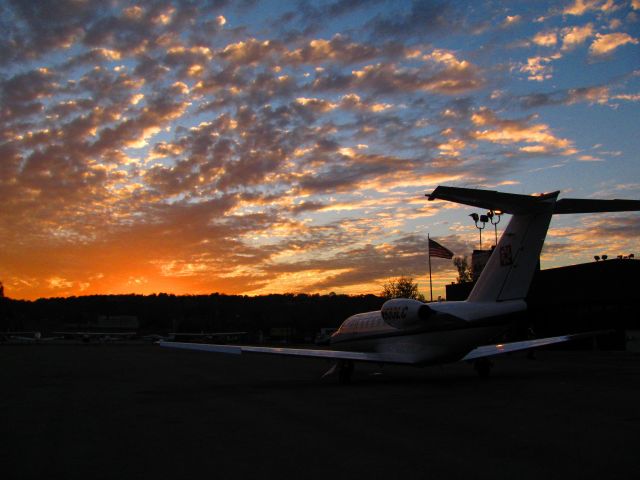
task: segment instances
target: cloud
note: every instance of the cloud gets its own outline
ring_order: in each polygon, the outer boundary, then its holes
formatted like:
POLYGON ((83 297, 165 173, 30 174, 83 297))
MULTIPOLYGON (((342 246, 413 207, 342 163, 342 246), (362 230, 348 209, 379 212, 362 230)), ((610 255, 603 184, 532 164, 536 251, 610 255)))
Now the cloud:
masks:
POLYGON ((480 69, 468 61, 457 59, 453 53, 443 50, 436 49, 422 57, 424 64, 416 68, 400 68, 396 65, 379 63, 374 65, 367 65, 361 69, 352 71, 352 77, 343 77, 337 82, 333 82, 326 76, 321 75, 314 83, 314 87, 319 89, 345 87, 361 88, 379 93, 426 91, 453 95, 479 89, 483 84, 480 69))
POLYGON ((139 148, 146 145, 149 137, 158 133, 166 123, 182 116, 188 106, 188 102, 184 100, 172 100, 180 95, 181 86, 173 86, 160 93, 148 102, 139 115, 116 124, 112 127, 105 127, 98 132, 98 138, 90 147, 90 151, 94 154, 99 154, 108 150, 125 147, 139 148))
MULTIPOLYGON (((587 42, 615 44, 612 32, 632 26, 628 5, 605 9, 606 3, 583 2, 590 23, 537 6, 527 10, 488 3, 481 8, 464 8, 456 2, 411 2, 400 6, 377 0, 302 2, 272 10, 253 2, 115 2, 106 3, 68 2, 5 2, 2 18, 0 93, 0 274, 19 296, 156 291, 241 293, 314 288, 353 292, 378 291, 380 281, 401 273, 419 274, 424 254, 422 241, 427 228, 466 250, 475 232, 450 223, 455 206, 424 205, 424 189, 443 183, 494 187, 514 180, 526 188, 530 158, 575 155, 570 163, 577 178, 599 158, 627 162, 624 147, 610 145, 577 151, 585 142, 578 127, 566 127, 564 111, 569 106, 598 105, 636 107, 637 91, 632 67, 611 61, 615 69, 599 72, 597 85, 586 82, 595 63, 585 61, 587 42), (518 113, 523 106, 536 113, 522 118, 518 113), (533 31, 529 19, 545 16, 533 31), (446 234, 449 228, 462 229, 459 237, 446 234), (574 74, 575 65, 583 65, 578 78, 574 74)), ((599 108, 585 108, 587 120, 597 122, 599 108)), ((452 273, 448 267, 438 271, 440 282, 452 273)))
POLYGON ((571 104, 582 102, 605 104, 609 101, 610 95, 609 88, 604 86, 599 86, 597 87, 587 87, 572 89, 569 90, 565 103, 570 105, 571 104))
POLYGON ((52 96, 60 87, 59 78, 54 72, 45 67, 41 67, 24 73, 17 74, 1 83, 2 103, 10 108, 27 104, 31 102, 52 96))
POLYGON ((553 152, 563 155, 570 155, 576 152, 572 142, 568 139, 559 138, 555 136, 547 125, 540 123, 531 123, 531 119, 509 120, 502 120, 493 112, 484 108, 474 113, 471 118, 473 123, 477 128, 473 133, 473 137, 479 140, 506 145, 513 144, 520 145, 519 149, 522 153, 535 154, 548 154, 553 152))
POLYGON ((638 45, 638 40, 628 35, 630 34, 617 32, 618 33, 604 34, 596 34, 596 37, 589 49, 590 54, 597 56, 604 56, 609 54, 618 48, 624 45, 629 44, 638 45))
POLYGON ((629 101, 633 102, 637 102, 640 101, 640 93, 635 93, 637 94, 619 94, 615 95, 612 97, 613 99, 629 101))
POLYGON ((161 3, 151 8, 135 10, 131 8, 122 10, 119 16, 116 12, 96 17, 95 21, 89 24, 82 40, 89 47, 101 46, 120 53, 123 57, 142 54, 156 45, 162 43, 162 38, 170 29, 171 18, 167 15, 172 11, 166 8, 161 3))
POLYGON ((338 62, 344 65, 366 61, 381 55, 382 51, 373 45, 363 44, 350 41, 348 37, 340 34, 335 34, 330 40, 320 39, 313 39, 300 48, 290 51, 283 55, 283 63, 288 64, 308 64, 315 65, 327 62, 338 62))
POLYGON ((598 11, 607 12, 616 8, 615 4, 613 0, 574 0, 573 4, 567 7, 562 11, 566 15, 580 16, 590 11, 598 11))
POLYGON ((616 214, 609 216, 594 216, 590 218, 583 218, 581 224, 576 226, 570 223, 566 225, 554 226, 549 230, 548 238, 543 250, 543 260, 547 262, 556 262, 563 259, 570 259, 574 262, 592 261, 594 255, 607 254, 610 258, 614 258, 618 255, 627 255, 632 253, 637 257, 638 253, 636 240, 640 229, 639 216, 635 213, 630 214, 616 214))
POLYGON ((502 24, 504 28, 512 26, 517 24, 521 22, 522 20, 522 16, 520 15, 507 15, 504 20, 502 24))
POLYGON ((235 64, 244 65, 253 65, 274 60, 275 54, 284 52, 281 44, 267 40, 260 41, 254 38, 227 45, 218 55, 223 59, 229 61, 235 64))
POLYGON ((553 67, 549 64, 558 57, 553 56, 549 57, 541 56, 529 57, 526 64, 520 67, 519 71, 528 75, 529 80, 541 82, 552 78, 553 67))
POLYGON ((434 34, 445 29, 456 30, 460 25, 460 12, 454 12, 451 4, 444 2, 436 2, 423 0, 411 2, 411 8, 408 12, 396 11, 391 15, 378 15, 368 22, 367 28, 371 29, 373 36, 377 38, 383 37, 396 39, 414 35, 424 36, 434 34))
POLYGON ((193 46, 188 48, 183 46, 178 46, 169 48, 163 60, 163 64, 170 70, 174 70, 179 78, 190 77, 197 77, 199 73, 203 72, 207 64, 213 60, 213 53, 210 48, 203 46, 193 46))
POLYGON ((354 186, 374 178, 379 180, 385 176, 395 174, 401 171, 410 171, 414 164, 411 160, 385 156, 354 153, 350 155, 338 154, 340 161, 310 175, 302 178, 299 184, 301 191, 306 193, 319 192, 324 193, 334 191, 347 191, 354 186))
POLYGON ((340 18, 346 15, 355 13, 366 8, 375 8, 376 5, 382 3, 384 0, 354 0, 349 2, 345 2, 341 0, 322 4, 306 1, 298 2, 295 9, 287 11, 278 17, 272 22, 272 26, 277 29, 281 29, 283 38, 289 41, 294 41, 299 38, 315 34, 327 20, 340 18))
POLYGON ((583 26, 577 26, 564 28, 561 33, 562 41, 562 50, 565 51, 570 50, 580 45, 593 35, 593 24, 588 24, 583 26))
POLYGON ((554 31, 543 31, 545 32, 540 32, 535 35, 532 40, 536 45, 547 47, 554 47, 557 43, 557 33, 554 31))
POLYGON ((615 93, 614 88, 620 88, 620 86, 615 84, 610 86, 602 85, 579 87, 563 90, 557 90, 545 93, 543 92, 519 97, 518 100, 521 106, 526 109, 531 109, 544 106, 563 105, 572 105, 582 103, 605 105, 615 108, 619 103, 614 101, 620 101, 637 102, 639 97, 638 94, 630 93, 615 93))
POLYGON ((5 62, 12 61, 21 61, 38 58, 50 51, 68 48, 84 36, 84 26, 94 18, 98 7, 93 4, 68 0, 56 1, 44 0, 37 2, 7 2, 3 4, 3 48, 2 58, 5 62))
POLYGON ((78 79, 68 83, 66 89, 69 94, 89 94, 97 104, 102 100, 109 102, 113 105, 128 102, 132 94, 144 86, 145 79, 131 75, 126 72, 117 72, 101 67, 95 67, 83 75, 78 79))
MULTIPOLYGON (((365 244, 367 245, 348 248, 329 259, 310 260, 302 262, 271 265, 268 270, 275 273, 308 272, 317 280, 308 287, 312 291, 320 291, 343 290, 349 287, 353 288, 366 283, 368 288, 382 289, 382 284, 391 278, 401 276, 411 276, 417 279, 424 276, 424 266, 426 262, 426 236, 410 234, 379 245, 365 244), (321 274, 328 271, 329 275, 321 274)), ((456 236, 438 238, 438 241, 457 251, 468 251, 471 247, 469 243, 456 236)), ((444 261, 434 261, 433 271, 437 281, 442 273, 452 274, 454 270, 450 262, 444 261)))

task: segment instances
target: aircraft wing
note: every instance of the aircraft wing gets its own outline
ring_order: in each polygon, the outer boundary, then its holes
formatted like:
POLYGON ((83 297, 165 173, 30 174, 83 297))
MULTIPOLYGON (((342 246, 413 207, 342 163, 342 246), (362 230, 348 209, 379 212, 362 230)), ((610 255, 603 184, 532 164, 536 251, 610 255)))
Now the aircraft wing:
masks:
POLYGON ((479 358, 493 356, 516 351, 530 349, 573 340, 581 338, 592 337, 597 335, 611 333, 611 331, 597 331, 592 332, 573 334, 529 340, 500 344, 480 346, 474 349, 461 359, 461 361, 475 360, 479 358))
POLYGON ((53 332, 55 335, 74 336, 80 337, 85 336, 134 336, 138 333, 134 331, 130 332, 96 332, 90 331, 86 332, 82 331, 59 331, 53 332))
POLYGON ((169 335, 185 337, 200 337, 207 338, 205 337, 226 336, 237 336, 244 335, 248 332, 244 331, 238 331, 236 332, 220 332, 198 333, 190 333, 170 332, 169 335))
POLYGON ((245 353, 268 354, 331 359, 336 359, 371 362, 382 363, 398 363, 409 364, 413 362, 400 355, 376 353, 374 352, 360 352, 318 349, 290 348, 251 346, 229 345, 203 344, 183 342, 162 341, 158 343, 161 347, 204 351, 211 352, 233 354, 239 355, 245 353))
MULTIPOLYGON (((289 348, 253 346, 206 344, 183 342, 162 341, 158 342, 161 347, 202 351, 240 355, 244 353, 281 355, 316 358, 373 362, 377 363, 412 364, 417 363, 411 357, 400 354, 386 353, 346 351, 323 349, 289 348)), ((484 357, 494 356, 515 351, 530 349, 587 337, 591 337, 602 334, 611 333, 611 331, 598 331, 585 333, 572 334, 553 337, 477 347, 464 356, 460 361, 472 360, 484 357)))

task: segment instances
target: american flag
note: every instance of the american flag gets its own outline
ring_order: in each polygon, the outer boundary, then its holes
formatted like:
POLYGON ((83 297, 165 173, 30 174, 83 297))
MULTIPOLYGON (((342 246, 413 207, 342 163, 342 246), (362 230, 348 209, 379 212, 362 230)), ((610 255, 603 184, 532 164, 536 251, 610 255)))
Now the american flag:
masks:
POLYGON ((454 254, 448 249, 431 239, 429 239, 429 255, 432 257, 451 259, 454 254))

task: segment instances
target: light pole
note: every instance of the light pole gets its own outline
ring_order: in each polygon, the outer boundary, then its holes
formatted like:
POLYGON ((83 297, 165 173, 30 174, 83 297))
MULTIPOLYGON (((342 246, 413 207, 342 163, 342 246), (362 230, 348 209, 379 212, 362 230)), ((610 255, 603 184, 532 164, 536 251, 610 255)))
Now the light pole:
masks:
POLYGON ((487 212, 487 217, 489 218, 490 222, 494 227, 495 235, 495 244, 497 247, 497 224, 500 222, 501 216, 504 213, 500 210, 491 210, 487 212), (498 218, 497 219, 494 223, 494 218, 498 218))
POLYGON ((478 215, 477 213, 473 213, 469 215, 474 221, 476 227, 479 231, 480 235, 480 245, 479 250, 482 250, 482 231, 485 227, 487 222, 489 221, 489 217, 486 215, 478 215), (478 223, 479 222, 483 225, 479 227, 478 223))

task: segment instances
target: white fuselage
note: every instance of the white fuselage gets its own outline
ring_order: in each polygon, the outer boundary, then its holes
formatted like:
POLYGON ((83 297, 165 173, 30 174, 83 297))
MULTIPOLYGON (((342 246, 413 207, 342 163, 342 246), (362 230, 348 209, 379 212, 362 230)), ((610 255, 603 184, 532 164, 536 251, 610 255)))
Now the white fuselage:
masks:
POLYGON ((522 300, 504 302, 446 302, 429 304, 429 308, 437 314, 414 328, 396 328, 387 324, 379 311, 375 311, 354 315, 345 320, 340 327, 331 337, 331 345, 346 350, 391 354, 401 360, 418 364, 430 364, 454 361, 462 357, 474 348, 491 342, 504 333, 513 320, 513 314, 526 310, 526 303, 522 300))

